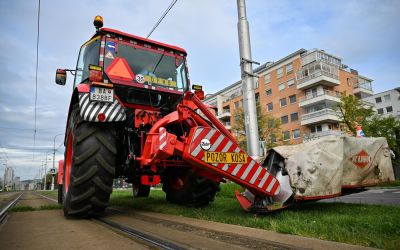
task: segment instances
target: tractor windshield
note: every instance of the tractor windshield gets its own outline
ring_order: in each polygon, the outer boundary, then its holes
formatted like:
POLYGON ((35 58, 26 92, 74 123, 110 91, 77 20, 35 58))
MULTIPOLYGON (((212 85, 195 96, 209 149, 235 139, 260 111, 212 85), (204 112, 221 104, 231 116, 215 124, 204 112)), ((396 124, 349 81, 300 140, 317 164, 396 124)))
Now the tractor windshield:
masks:
POLYGON ((168 51, 148 46, 142 46, 132 43, 111 39, 106 41, 104 61, 104 68, 106 73, 112 82, 119 79, 127 80, 134 83, 150 85, 158 87, 166 88, 171 90, 184 91, 187 89, 187 76, 185 62, 183 55, 180 55, 175 52, 168 51), (123 67, 117 67, 118 64, 123 67), (119 68, 116 70, 113 68, 119 68))
POLYGON ((80 83, 85 81, 88 80, 89 76, 89 64, 98 65, 99 60, 100 46, 100 36, 98 36, 88 41, 88 42, 82 45, 80 51, 77 64, 75 78, 74 82, 74 86, 75 86, 80 83))

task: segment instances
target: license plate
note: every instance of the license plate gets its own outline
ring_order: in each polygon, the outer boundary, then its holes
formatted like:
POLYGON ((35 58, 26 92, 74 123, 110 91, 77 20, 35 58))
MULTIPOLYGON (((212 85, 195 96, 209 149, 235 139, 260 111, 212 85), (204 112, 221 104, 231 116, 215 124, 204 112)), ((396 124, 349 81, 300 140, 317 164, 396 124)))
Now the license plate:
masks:
POLYGON ((247 162, 247 154, 243 153, 220 152, 207 152, 206 150, 204 157, 204 161, 208 163, 220 163, 239 164, 246 164, 247 162))
POLYGON ((114 89, 91 86, 90 89, 90 96, 89 96, 91 101, 110 102, 114 102, 114 89))

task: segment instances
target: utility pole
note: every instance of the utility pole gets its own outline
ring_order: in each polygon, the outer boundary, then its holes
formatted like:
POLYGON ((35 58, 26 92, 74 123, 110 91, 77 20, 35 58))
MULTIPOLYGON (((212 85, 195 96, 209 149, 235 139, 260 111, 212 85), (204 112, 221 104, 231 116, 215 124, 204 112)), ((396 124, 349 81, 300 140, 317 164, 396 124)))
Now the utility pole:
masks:
POLYGON ((245 124, 247 143, 247 150, 249 155, 254 158, 258 158, 260 156, 259 151, 259 137, 257 119, 256 104, 254 90, 254 78, 259 76, 253 74, 252 63, 260 64, 252 61, 249 29, 249 26, 246 15, 246 11, 245 0, 237 0, 238 16, 238 34, 240 54, 241 75, 243 95, 244 111, 245 124))

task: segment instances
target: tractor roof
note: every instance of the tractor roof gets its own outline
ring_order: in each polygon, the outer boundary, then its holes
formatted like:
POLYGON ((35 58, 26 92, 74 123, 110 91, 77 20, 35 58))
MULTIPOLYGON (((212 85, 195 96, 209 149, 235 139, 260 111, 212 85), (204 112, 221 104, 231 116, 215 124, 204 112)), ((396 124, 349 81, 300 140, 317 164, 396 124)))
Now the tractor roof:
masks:
POLYGON ((144 42, 157 45, 165 48, 170 49, 184 53, 186 55, 187 55, 186 50, 182 48, 163 43, 149 39, 141 37, 127 33, 118 30, 107 28, 101 28, 100 31, 102 33, 111 33, 122 36, 130 38, 144 42))

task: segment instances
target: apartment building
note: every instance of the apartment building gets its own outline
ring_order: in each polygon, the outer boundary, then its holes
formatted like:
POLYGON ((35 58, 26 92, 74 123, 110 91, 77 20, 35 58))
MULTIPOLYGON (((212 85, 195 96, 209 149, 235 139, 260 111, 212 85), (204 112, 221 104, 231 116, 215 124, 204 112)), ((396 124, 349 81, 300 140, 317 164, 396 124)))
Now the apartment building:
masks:
MULTIPOLYGON (((323 136, 341 134, 338 115, 333 108, 339 102, 342 93, 353 94, 360 98, 372 97, 372 79, 359 75, 356 70, 350 69, 342 63, 342 59, 318 49, 309 50, 301 49, 275 62, 268 62, 253 70, 259 76, 254 87, 256 101, 272 116, 281 120, 282 140, 295 144, 323 136)), ((241 80, 212 95, 208 95, 204 102, 217 107, 217 117, 230 131, 234 120, 233 114, 235 109, 242 106, 242 99, 241 80)), ((234 135, 236 131, 231 131, 234 135)))
POLYGON ((366 97, 362 100, 370 102, 374 104, 377 110, 377 113, 386 116, 393 116, 400 120, 400 87, 394 89, 375 94, 371 96, 367 97, 366 97))

